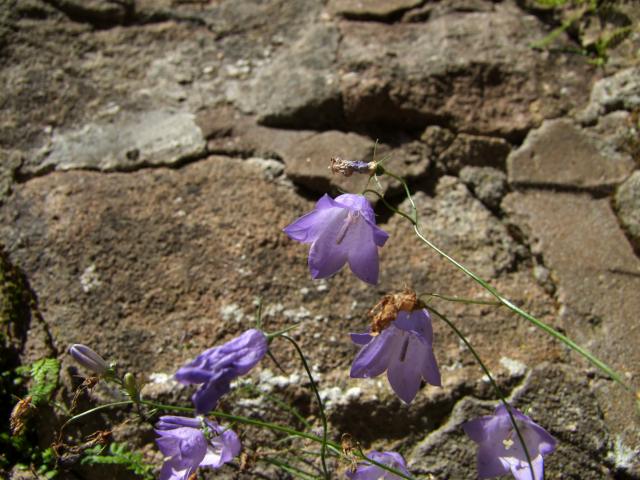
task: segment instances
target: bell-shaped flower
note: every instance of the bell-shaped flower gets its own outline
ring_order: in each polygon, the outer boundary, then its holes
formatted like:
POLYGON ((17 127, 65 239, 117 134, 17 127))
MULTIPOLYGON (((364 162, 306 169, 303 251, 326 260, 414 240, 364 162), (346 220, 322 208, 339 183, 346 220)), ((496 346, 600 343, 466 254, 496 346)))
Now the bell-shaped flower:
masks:
MULTIPOLYGON (((371 463, 365 461, 359 463, 355 471, 347 471, 346 476, 351 480, 400 480, 402 477, 381 468, 371 463)), ((383 464, 403 473, 408 476, 410 476, 403 458, 398 452, 379 452, 374 450, 369 453, 367 457, 379 463, 383 464)))
POLYGON ((77 363, 91 371, 99 375, 105 374, 109 369, 109 367, 104 359, 97 353, 86 345, 80 344, 74 344, 69 348, 68 352, 77 363))
POLYGON ((477 459, 478 474, 480 479, 490 478, 504 475, 510 471, 516 480, 543 480, 544 472, 544 465, 543 456, 552 453, 555 449, 557 441, 547 431, 512 406, 510 409, 522 436, 534 470, 532 474, 525 451, 514 428, 507 410, 505 406, 501 404, 496 409, 494 415, 481 417, 470 421, 462 425, 465 432, 473 441, 479 444, 477 459))
POLYGON ((165 461, 160 473, 160 480, 187 480, 195 473, 198 467, 207 467, 218 468, 229 461, 240 453, 241 445, 236 433, 219 425, 215 422, 202 418, 192 418, 176 416, 161 416, 156 426, 155 432, 160 436, 155 440, 160 450, 165 456, 165 461))
POLYGON ((267 338, 261 330, 251 329, 223 345, 211 348, 200 354, 196 359, 179 369, 175 375, 176 380, 184 384, 203 384, 192 397, 197 413, 205 414, 214 408, 220 397, 230 390, 230 383, 233 379, 250 371, 266 354, 268 347, 267 338))
POLYGON ((367 283, 374 284, 378 282, 379 267, 378 248, 383 246, 388 238, 388 234, 376 226, 375 215, 369 202, 363 195, 343 194, 334 199, 325 194, 317 203, 314 210, 287 226, 284 231, 292 240, 311 244, 308 261, 312 278, 319 279, 328 277, 336 273, 347 263, 356 276, 367 283))
POLYGON ((432 348, 433 334, 430 315, 426 309, 418 309, 411 312, 399 311, 395 320, 386 328, 376 335, 370 333, 358 334, 351 334, 351 338, 354 343, 363 346, 355 358, 351 369, 350 376, 356 378, 372 378, 381 374, 386 370, 389 383, 400 399, 407 403, 411 402, 419 389, 422 379, 433 385, 440 386, 441 382, 440 374, 432 348))

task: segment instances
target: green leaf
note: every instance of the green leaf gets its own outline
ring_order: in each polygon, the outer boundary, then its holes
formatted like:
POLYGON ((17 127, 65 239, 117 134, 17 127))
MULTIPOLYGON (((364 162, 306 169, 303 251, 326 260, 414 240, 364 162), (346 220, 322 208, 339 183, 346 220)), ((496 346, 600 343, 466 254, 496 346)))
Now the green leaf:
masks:
POLYGON ((28 394, 32 397, 33 404, 37 406, 49 402, 54 392, 58 385, 58 379, 60 368, 60 364, 58 360, 51 358, 45 358, 32 363, 31 372, 32 384, 28 394))
POLYGON ((141 454, 137 452, 129 450, 128 445, 124 443, 112 442, 107 452, 105 452, 106 448, 102 446, 93 447, 85 450, 84 456, 81 460, 81 464, 94 465, 100 464, 105 465, 120 465, 147 480, 154 480, 154 469, 153 465, 145 463, 141 454))

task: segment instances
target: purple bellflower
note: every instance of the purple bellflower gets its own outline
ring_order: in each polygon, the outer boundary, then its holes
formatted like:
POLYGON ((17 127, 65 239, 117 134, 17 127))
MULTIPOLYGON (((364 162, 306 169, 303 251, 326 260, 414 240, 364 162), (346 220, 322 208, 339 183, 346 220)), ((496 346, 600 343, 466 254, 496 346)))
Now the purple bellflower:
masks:
MULTIPOLYGON (((402 479, 398 475, 394 474, 368 462, 364 461, 359 463, 355 471, 348 471, 345 475, 351 480, 393 480, 402 479)), ((388 466, 403 473, 408 476, 410 476, 403 458, 399 453, 393 452, 379 452, 374 450, 369 453, 367 457, 377 462, 388 466)))
POLYGON ((251 329, 223 345, 211 348, 200 354, 196 359, 179 369, 175 375, 176 380, 184 384, 203 384, 200 388, 192 397, 197 413, 205 414, 214 408, 220 397, 230 390, 230 383, 233 379, 250 371, 266 354, 268 347, 267 338, 261 330, 251 329))
POLYGON ((494 415, 481 417, 470 421, 462 425, 465 432, 473 441, 479 444, 477 463, 479 478, 484 479, 504 475, 510 471, 516 480, 543 480, 544 469, 543 456, 552 453, 556 446, 556 441, 547 431, 516 409, 510 406, 511 412, 517 424, 529 454, 534 471, 532 476, 525 452, 514 428, 505 406, 501 404, 496 409, 494 415))
POLYGON ((356 378, 370 378, 375 377, 387 370, 387 377, 392 388, 401 400, 407 403, 411 402, 419 389, 422 379, 433 385, 440 386, 441 382, 440 374, 432 348, 433 334, 430 315, 426 309, 419 309, 411 312, 399 311, 395 321, 376 336, 369 333, 357 334, 351 334, 351 338, 354 343, 363 346, 355 358, 351 369, 350 376, 356 378))
POLYGON ((374 211, 369 202, 363 195, 343 194, 334 199, 325 194, 317 203, 313 211, 304 215, 283 230, 293 240, 311 244, 308 261, 312 279, 326 278, 336 273, 347 263, 356 276, 367 283, 374 284, 378 282, 379 269, 378 248, 383 246, 388 238, 388 234, 376 226, 374 211))
POLYGON ((104 359, 97 353, 86 345, 80 344, 74 344, 69 348, 68 352, 75 361, 82 366, 99 375, 105 374, 109 369, 109 367, 104 359))
POLYGON ((207 467, 218 468, 229 461, 240 453, 241 445, 237 435, 232 430, 223 428, 215 422, 202 418, 191 418, 176 416, 161 416, 156 426, 155 432, 160 436, 155 440, 160 450, 166 457, 160 473, 160 480, 187 480, 200 467, 207 467))

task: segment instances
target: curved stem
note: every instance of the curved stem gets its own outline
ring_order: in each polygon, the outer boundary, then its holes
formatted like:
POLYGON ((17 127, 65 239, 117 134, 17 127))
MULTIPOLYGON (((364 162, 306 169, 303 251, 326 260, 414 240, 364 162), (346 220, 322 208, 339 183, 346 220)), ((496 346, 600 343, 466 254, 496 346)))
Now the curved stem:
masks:
POLYGON ((107 404, 101 405, 76 415, 70 418, 61 426, 60 431, 62 432, 67 425, 79 419, 89 415, 108 408, 134 404, 134 402, 130 400, 115 402, 107 404))
POLYGON ((326 463, 327 433, 328 428, 326 416, 324 410, 324 406, 319 393, 317 386, 305 357, 301 349, 295 340, 287 335, 281 335, 281 337, 289 341, 293 345, 302 361, 305 370, 310 380, 312 390, 313 390, 319 405, 319 409, 323 428, 323 432, 321 454, 321 461, 325 478, 326 480, 330 479, 326 463))
POLYGON ((301 324, 295 324, 281 330, 271 333, 265 333, 265 337, 266 336, 268 340, 270 340, 276 337, 281 336, 298 327, 301 324))
POLYGON ((382 194, 375 190, 369 189, 363 190, 363 195, 366 193, 372 193, 378 196, 378 197, 384 204, 391 211, 404 217, 411 222, 414 223, 415 221, 411 216, 394 207, 388 203, 382 194))
POLYGON ((377 192, 369 190, 377 195, 390 210, 401 215, 406 218, 412 223, 415 232, 419 239, 492 294, 500 303, 508 308, 512 311, 560 341, 581 355, 591 363, 605 373, 612 379, 628 391, 635 392, 632 388, 624 382, 621 376, 604 362, 576 343, 555 329, 515 305, 486 281, 469 269, 443 251, 425 237, 420 228, 417 211, 406 181, 399 176, 392 173, 385 169, 384 173, 401 182, 413 209, 414 213, 414 218, 389 205, 381 194, 377 192))
POLYGON ((523 448, 530 470, 532 480, 535 480, 534 475, 534 471, 531 458, 523 437, 515 419, 511 411, 511 407, 505 398, 501 390, 495 381, 490 372, 475 350, 458 328, 447 318, 442 314, 431 307, 428 308, 445 322, 464 343, 481 367, 501 401, 506 409, 518 438, 523 448))
POLYGON ((412 208, 412 214, 414 224, 417 223, 418 218, 417 215, 417 209, 411 194, 408 186, 405 180, 401 177, 383 168, 383 173, 388 175, 400 182, 403 187, 412 208))
POLYGON ((430 297, 437 298, 448 301, 461 303, 468 304, 487 305, 492 306, 502 306, 503 304, 497 301, 491 301, 475 299, 470 299, 459 297, 445 295, 434 293, 424 293, 418 295, 418 298, 425 297, 430 297))
POLYGON ((318 477, 302 470, 287 463, 274 458, 265 457, 260 459, 267 463, 278 467, 295 477, 301 478, 304 480, 315 480, 320 477, 318 477))
POLYGON ((417 223, 414 226, 414 230, 419 238, 428 246, 434 250, 466 274, 492 294, 499 302, 517 314, 552 336, 559 340, 581 355, 594 365, 604 372, 611 378, 629 391, 633 391, 624 381, 621 376, 605 363, 561 333, 551 327, 514 304, 488 283, 476 274, 458 262, 436 246, 423 235, 417 223))

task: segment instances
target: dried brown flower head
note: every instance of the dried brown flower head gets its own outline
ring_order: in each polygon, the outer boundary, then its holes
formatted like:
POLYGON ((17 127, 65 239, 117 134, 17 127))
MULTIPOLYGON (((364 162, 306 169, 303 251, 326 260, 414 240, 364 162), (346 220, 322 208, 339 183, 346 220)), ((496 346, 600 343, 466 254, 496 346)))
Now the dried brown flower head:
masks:
POLYGON ((13 408, 10 418, 10 428, 13 436, 20 435, 25 429, 27 420, 31 413, 35 407, 32 404, 32 398, 30 395, 19 401, 13 408))
POLYGON ((380 333, 392 323, 397 318, 398 312, 403 310, 409 312, 423 307, 417 297, 416 293, 407 288, 402 293, 385 295, 368 313, 371 324, 371 335, 377 335, 380 333))

